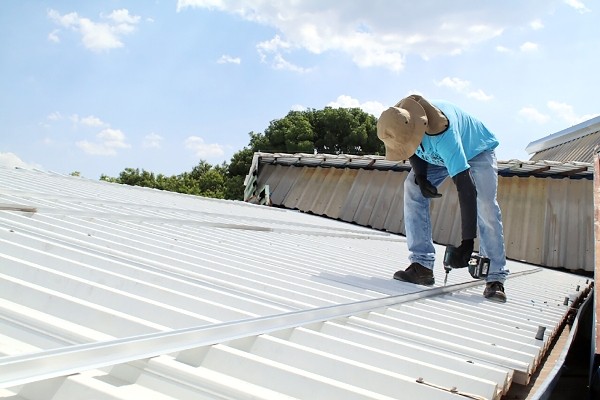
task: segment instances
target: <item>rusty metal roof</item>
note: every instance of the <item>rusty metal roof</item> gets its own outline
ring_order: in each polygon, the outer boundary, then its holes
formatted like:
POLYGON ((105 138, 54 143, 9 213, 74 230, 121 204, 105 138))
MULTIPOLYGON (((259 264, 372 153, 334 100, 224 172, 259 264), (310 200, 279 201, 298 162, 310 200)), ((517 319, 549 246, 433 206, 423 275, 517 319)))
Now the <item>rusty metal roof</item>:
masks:
POLYGON ((600 145, 600 130, 598 131, 576 139, 537 152, 531 157, 531 161, 546 160, 552 160, 560 162, 569 162, 573 161, 578 162, 583 162, 590 163, 594 156, 596 148, 600 145))
POLYGON ((600 143, 600 116, 589 120, 530 143, 525 150, 529 153, 534 153, 531 158, 530 161, 549 160, 563 162, 579 162, 592 163, 595 153, 595 149, 600 143))
MULTIPOLYGON (((282 153, 266 153, 256 152, 255 157, 259 163, 266 164, 303 167, 344 168, 374 170, 410 170, 410 164, 406 161, 388 161, 382 156, 368 156, 321 154, 312 154, 298 153, 294 154, 282 153)), ((498 161, 499 174, 503 176, 517 176, 564 177, 583 178, 592 179, 593 173, 593 166, 592 162, 542 160, 526 161, 512 159, 514 160, 498 161)), ((258 165, 256 162, 250 172, 251 175, 258 165)))

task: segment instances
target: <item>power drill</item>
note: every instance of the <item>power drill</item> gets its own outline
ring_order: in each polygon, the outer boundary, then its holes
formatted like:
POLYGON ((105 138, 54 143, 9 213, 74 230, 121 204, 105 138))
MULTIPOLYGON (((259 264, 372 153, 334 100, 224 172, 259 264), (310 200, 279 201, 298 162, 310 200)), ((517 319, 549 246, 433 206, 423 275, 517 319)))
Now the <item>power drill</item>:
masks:
POLYGON ((452 261, 454 260, 457 249, 456 246, 448 245, 445 252, 443 262, 446 275, 445 273, 444 285, 446 285, 449 272, 454 268, 463 268, 467 267, 470 274, 474 279, 481 279, 487 277, 489 270, 490 262, 489 258, 473 254, 469 260, 467 265, 455 265, 452 261))

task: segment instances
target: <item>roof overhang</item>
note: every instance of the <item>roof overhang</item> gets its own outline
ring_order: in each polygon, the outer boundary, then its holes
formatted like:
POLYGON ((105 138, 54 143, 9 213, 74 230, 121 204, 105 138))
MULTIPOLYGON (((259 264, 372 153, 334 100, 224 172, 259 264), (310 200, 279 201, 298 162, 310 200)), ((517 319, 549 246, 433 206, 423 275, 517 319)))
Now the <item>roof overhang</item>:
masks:
POLYGON ((582 137, 595 132, 600 131, 600 116, 591 119, 550 135, 538 140, 529 143, 525 150, 530 154, 539 152, 562 144, 582 137))
MULTIPOLYGON (((360 156, 356 155, 314 154, 298 153, 294 154, 280 153, 268 153, 256 152, 254 156, 253 162, 246 180, 247 185, 249 176, 257 174, 257 169, 260 164, 267 164, 287 166, 306 167, 339 168, 355 168, 359 169, 409 171, 411 167, 408 161, 389 161, 382 156, 370 155, 360 156)), ((536 161, 525 161, 513 159, 506 161, 498 161, 498 171, 501 176, 523 176, 566 178, 573 178, 578 179, 582 178, 591 179, 593 175, 594 165, 590 163, 580 162, 563 162, 542 160, 536 161)))

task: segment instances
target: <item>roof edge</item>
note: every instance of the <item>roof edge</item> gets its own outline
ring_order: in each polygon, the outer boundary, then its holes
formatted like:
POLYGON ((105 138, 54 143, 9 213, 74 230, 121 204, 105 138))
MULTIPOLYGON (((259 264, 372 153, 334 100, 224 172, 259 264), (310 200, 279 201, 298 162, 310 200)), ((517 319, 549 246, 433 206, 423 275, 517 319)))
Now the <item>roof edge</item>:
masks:
POLYGON ((596 117, 560 131, 535 141, 529 143, 525 149, 530 154, 539 152, 579 138, 595 132, 600 131, 600 116, 596 117))
MULTIPOLYGON (((302 167, 345 168, 390 171, 409 171, 411 167, 409 161, 390 161, 381 156, 373 155, 363 156, 353 155, 315 154, 297 153, 293 154, 285 153, 273 153, 255 152, 253 162, 249 171, 245 185, 249 184, 252 176, 257 177, 259 166, 265 164, 302 167)), ((581 178, 592 179, 595 164, 578 161, 564 162, 545 160, 531 161, 523 161, 515 159, 506 161, 498 160, 498 174, 504 176, 518 176, 553 177, 579 179, 581 178)))

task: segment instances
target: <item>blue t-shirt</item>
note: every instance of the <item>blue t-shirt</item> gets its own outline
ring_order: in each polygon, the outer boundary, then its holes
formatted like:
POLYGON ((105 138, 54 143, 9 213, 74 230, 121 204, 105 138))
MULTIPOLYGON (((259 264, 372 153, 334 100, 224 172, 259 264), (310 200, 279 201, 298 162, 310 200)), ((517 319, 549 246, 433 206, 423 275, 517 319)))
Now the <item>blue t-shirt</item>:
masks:
POLYGON ((431 164, 442 166, 446 167, 451 178, 469 168, 468 161, 484 151, 496 148, 499 143, 495 136, 480 121, 451 103, 444 101, 434 100, 429 102, 438 108, 448 118, 449 124, 448 129, 439 135, 433 136, 425 135, 421 143, 415 152, 417 156, 431 164))

